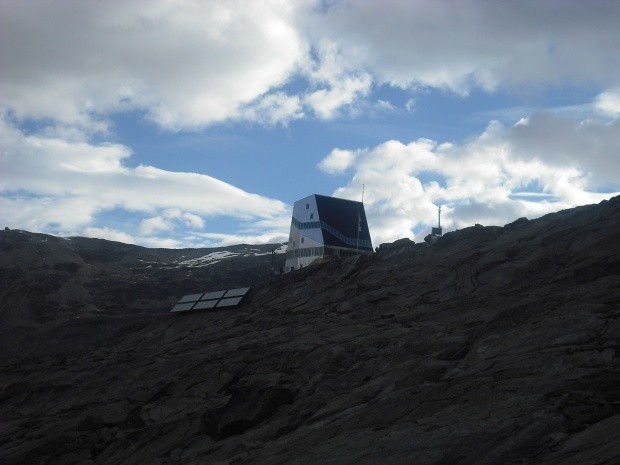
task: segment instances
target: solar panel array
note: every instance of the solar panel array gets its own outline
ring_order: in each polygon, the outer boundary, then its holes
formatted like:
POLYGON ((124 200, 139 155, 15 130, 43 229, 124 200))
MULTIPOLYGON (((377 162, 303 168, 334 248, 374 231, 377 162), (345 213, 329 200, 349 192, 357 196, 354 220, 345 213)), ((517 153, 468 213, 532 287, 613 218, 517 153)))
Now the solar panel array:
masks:
POLYGON ((171 312, 181 312, 203 310, 232 307, 239 305, 249 292, 251 288, 248 287, 244 288, 240 288, 216 291, 184 295, 171 310, 171 312))

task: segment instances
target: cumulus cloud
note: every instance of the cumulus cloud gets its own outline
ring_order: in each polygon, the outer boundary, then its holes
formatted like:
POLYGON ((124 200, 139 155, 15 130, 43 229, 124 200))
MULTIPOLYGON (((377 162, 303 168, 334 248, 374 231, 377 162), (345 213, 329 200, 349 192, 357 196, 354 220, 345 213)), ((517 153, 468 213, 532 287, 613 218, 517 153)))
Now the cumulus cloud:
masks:
POLYGON ((279 1, 251 2, 221 0, 203 1, 116 1, 88 3, 70 0, 58 4, 40 0, 4 2, 0 16, 0 32, 3 61, 2 72, 3 89, 0 102, 11 109, 20 118, 48 118, 75 125, 89 125, 98 116, 135 109, 144 111, 148 118, 167 129, 193 128, 238 116, 241 107, 284 83, 305 59, 307 44, 294 27, 294 16, 300 7, 292 3, 279 1))
POLYGON ((320 117, 324 119, 330 119, 337 116, 339 110, 353 103, 361 97, 368 95, 372 83, 372 79, 369 73, 360 69, 348 68, 342 58, 342 52, 337 44, 329 40, 320 40, 316 47, 318 57, 311 61, 305 70, 311 83, 318 88, 305 94, 303 101, 320 117))
POLYGON ((314 112, 324 119, 330 119, 336 116, 341 108, 348 106, 360 97, 368 94, 371 83, 370 75, 365 74, 358 76, 345 77, 341 80, 335 80, 328 89, 320 89, 313 92, 304 98, 304 102, 312 108, 314 112))
POLYGON ((597 202, 614 194, 611 189, 620 190, 620 165, 618 158, 620 151, 619 122, 588 121, 580 122, 548 114, 539 114, 512 126, 492 122, 483 133, 462 144, 439 143, 423 138, 405 144, 395 140, 388 141, 373 148, 355 151, 333 150, 318 166, 326 172, 337 173, 348 167, 353 173, 350 183, 334 191, 335 196, 355 199, 365 184, 365 201, 374 243, 392 241, 401 237, 413 237, 418 241, 429 232, 430 225, 436 224, 437 206, 444 205, 444 225, 448 230, 470 226, 475 223, 502 225, 520 216, 534 217, 573 206, 597 202))
POLYGON ((342 173, 353 165, 358 151, 343 150, 336 148, 326 157, 319 163, 319 168, 327 173, 333 174, 342 173))
POLYGON ((285 125, 290 121, 304 117, 304 113, 300 98, 296 96, 287 95, 281 92, 267 95, 260 99, 244 107, 242 113, 245 119, 258 122, 270 127, 279 124, 285 125))
POLYGON ((620 116, 620 88, 615 88, 604 92, 599 95, 596 100, 595 105, 598 110, 603 113, 611 116, 616 117, 620 116))

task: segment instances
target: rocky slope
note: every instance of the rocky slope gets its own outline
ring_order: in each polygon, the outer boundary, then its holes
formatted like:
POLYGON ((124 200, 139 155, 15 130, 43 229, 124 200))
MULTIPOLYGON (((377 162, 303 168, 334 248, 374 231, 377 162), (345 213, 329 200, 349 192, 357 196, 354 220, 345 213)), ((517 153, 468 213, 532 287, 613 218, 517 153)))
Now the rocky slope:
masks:
POLYGON ((105 240, 79 237, 63 238, 17 230, 2 230, 0 236, 0 319, 11 315, 19 319, 40 322, 55 320, 62 316, 84 316, 92 314, 151 312, 167 311, 182 294, 204 290, 256 285, 268 279, 271 273, 272 251, 279 251, 273 258, 276 269, 284 264, 283 245, 245 245, 208 249, 152 249, 105 240))
POLYGON ((367 256, 327 261, 255 287, 251 301, 239 309, 186 315, 147 313, 128 305, 124 312, 68 314, 36 322, 14 319, 2 327, 12 342, 1 354, 0 433, 0 461, 5 464, 205 464, 490 464, 519 463, 556 464, 620 464, 620 197, 597 205, 572 209, 531 221, 519 220, 504 227, 473 227, 446 235, 432 245, 410 245, 367 256))

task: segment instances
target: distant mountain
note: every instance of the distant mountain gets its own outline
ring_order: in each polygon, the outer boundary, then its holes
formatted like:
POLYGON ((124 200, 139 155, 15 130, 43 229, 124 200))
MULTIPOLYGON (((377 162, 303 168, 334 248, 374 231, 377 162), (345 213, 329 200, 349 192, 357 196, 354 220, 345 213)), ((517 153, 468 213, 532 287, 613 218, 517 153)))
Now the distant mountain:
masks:
POLYGON ((475 226, 446 234, 435 242, 419 244, 401 240, 370 255, 327 260, 285 275, 268 279, 269 247, 257 247, 256 256, 244 257, 248 247, 203 251, 159 251, 103 241, 63 239, 17 232, 3 232, 0 243, 3 275, 0 350, 0 463, 5 464, 184 464, 493 465, 497 464, 604 465, 620 464, 620 196, 599 204, 571 209, 532 220, 522 218, 504 226, 475 226), (238 308, 180 315, 166 312, 174 296, 216 283, 247 284, 251 275, 257 284, 249 301, 238 308))

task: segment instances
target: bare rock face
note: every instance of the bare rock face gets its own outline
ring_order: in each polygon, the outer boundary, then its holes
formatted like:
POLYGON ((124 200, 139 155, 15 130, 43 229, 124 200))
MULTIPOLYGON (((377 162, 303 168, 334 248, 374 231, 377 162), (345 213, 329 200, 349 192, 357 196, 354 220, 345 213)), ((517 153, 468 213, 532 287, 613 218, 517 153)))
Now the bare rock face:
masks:
POLYGON ((4 300, 0 301, 2 321, 10 319, 41 323, 53 321, 63 317, 75 317, 96 314, 121 314, 143 312, 167 312, 181 295, 204 289, 215 289, 258 285, 268 279, 272 267, 278 269, 284 262, 284 254, 271 254, 276 245, 244 245, 211 249, 152 249, 105 240, 79 237, 63 238, 17 230, 0 231, 0 280, 4 300))
MULTIPOLYGON (((124 312, 66 313, 36 321, 26 301, 20 319, 9 319, 1 328, 11 342, 0 354, 0 461, 4 464, 205 464, 492 464, 515 463, 558 464, 620 464, 620 197, 601 203, 499 227, 473 227, 444 235, 432 244, 413 244, 383 253, 328 261, 283 276, 255 288, 252 300, 238 309, 182 315, 145 311, 128 304, 124 312)), ((87 266, 76 258, 49 275, 59 276, 87 266)), ((41 301, 51 313, 58 300, 41 301)), ((95 307, 103 305, 91 294, 87 296, 95 307)))
POLYGON ((377 252, 382 252, 401 249, 407 247, 411 246, 415 244, 415 242, 408 238, 403 238, 390 243, 383 243, 378 247, 377 252))

